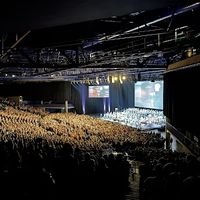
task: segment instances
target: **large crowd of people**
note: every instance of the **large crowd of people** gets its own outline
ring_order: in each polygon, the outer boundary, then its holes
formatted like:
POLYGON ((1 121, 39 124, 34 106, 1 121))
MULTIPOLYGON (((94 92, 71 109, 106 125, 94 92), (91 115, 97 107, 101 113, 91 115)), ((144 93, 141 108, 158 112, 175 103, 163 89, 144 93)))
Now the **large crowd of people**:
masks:
POLYGON ((161 129, 166 126, 165 125, 166 120, 164 116, 162 111, 149 109, 133 108, 127 108, 129 109, 125 109, 118 111, 110 112, 106 113, 101 116, 102 119, 114 122, 116 122, 129 126, 142 130, 156 129, 160 128, 161 129))
POLYGON ((91 199, 97 198, 94 193, 101 199, 122 199, 120 195, 122 191, 127 189, 128 182, 132 161, 140 161, 142 164, 140 168, 141 180, 141 198, 146 200, 155 198, 155 189, 148 185, 150 179, 154 175, 154 183, 161 187, 156 180, 163 181, 163 190, 159 190, 160 195, 165 194, 166 174, 166 165, 169 163, 174 166, 168 170, 169 175, 173 172, 179 174, 180 166, 188 162, 190 168, 182 167, 181 176, 179 180, 180 188, 185 186, 183 182, 190 176, 197 181, 199 174, 199 162, 193 158, 189 158, 184 154, 180 154, 170 151, 164 149, 164 145, 165 139, 159 134, 153 132, 149 133, 130 127, 84 115, 79 115, 72 113, 45 113, 35 112, 34 109, 24 109, 17 106, 0 103, 0 155, 1 159, 0 168, 0 176, 1 196, 5 198, 35 199, 37 198, 60 199, 64 197, 70 199, 84 198, 91 199), (192 170, 192 173, 188 172, 188 169, 192 170), (192 160, 192 164, 188 161, 192 160))
MULTIPOLYGON (((42 114, 34 112, 31 110, 8 104, 0 104, 0 139, 1 147, 0 152, 2 160, 1 167, 2 194, 9 197, 18 196, 23 199, 27 199, 36 198, 40 196, 51 198, 54 196, 65 196, 66 189, 68 194, 76 189, 81 190, 82 194, 89 194, 88 187, 97 190, 100 188, 106 191, 109 185, 115 186, 115 189, 120 186, 127 184, 131 162, 128 156, 126 145, 143 146, 151 140, 153 141, 150 135, 132 128, 84 115, 79 115, 71 113, 64 113, 42 114), (105 186, 97 187, 100 183, 105 186), (13 189, 13 193, 8 192, 13 189)), ((109 186, 110 194, 116 193, 109 186)), ((73 195, 78 194, 74 191, 73 195)), ((99 193, 105 194, 100 191, 99 193)))
POLYGON ((140 167, 140 187, 141 193, 140 200, 159 200, 161 199, 166 200, 170 199, 175 200, 186 200, 190 199, 195 200, 199 196, 200 180, 200 160, 192 155, 185 155, 184 153, 180 153, 169 151, 159 151, 155 152, 150 152, 149 159, 146 159, 140 167))

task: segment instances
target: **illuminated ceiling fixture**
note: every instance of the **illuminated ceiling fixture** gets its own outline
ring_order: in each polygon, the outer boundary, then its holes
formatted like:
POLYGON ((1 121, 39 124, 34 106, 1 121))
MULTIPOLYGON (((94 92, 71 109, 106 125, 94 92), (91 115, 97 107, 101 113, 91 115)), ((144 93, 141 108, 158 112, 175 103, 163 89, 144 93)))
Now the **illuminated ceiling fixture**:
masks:
POLYGON ((110 83, 110 76, 108 74, 107 78, 107 82, 110 83))
POLYGON ((90 84, 90 79, 88 77, 87 82, 87 84, 90 84))
POLYGON ((116 77, 112 76, 112 83, 115 83, 115 78, 116 77))
POLYGON ((122 77, 120 74, 119 79, 120 84, 124 83, 123 82, 122 77))
POLYGON ((118 79, 117 75, 116 77, 115 75, 114 80, 117 81, 118 79))
POLYGON ((187 56, 188 58, 192 57, 193 53, 193 49, 191 48, 190 47, 187 51, 187 56))
POLYGON ((122 80, 126 80, 126 76, 124 74, 122 77, 122 80))
POLYGON ((99 79, 100 78, 96 77, 96 82, 99 86, 99 79))

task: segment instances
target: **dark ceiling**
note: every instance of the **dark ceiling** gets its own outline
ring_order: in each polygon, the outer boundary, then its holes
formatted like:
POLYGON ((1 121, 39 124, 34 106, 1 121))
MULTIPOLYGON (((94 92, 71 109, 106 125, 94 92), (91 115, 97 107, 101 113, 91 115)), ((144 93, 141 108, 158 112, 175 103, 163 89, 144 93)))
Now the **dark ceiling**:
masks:
POLYGON ((1 3, 0 21, 1 31, 13 32, 26 30, 43 28, 64 25, 76 23, 115 16, 119 16, 138 11, 155 9, 174 5, 179 4, 183 4, 192 1, 190 0, 58 0, 54 1, 42 0, 17 0, 15 1, 7 0, 1 3))
POLYGON ((190 0, 182 0, 172 1, 168 0, 162 1, 154 0, 150 1, 144 0, 128 0, 120 1, 116 0, 98 1, 91 0, 83 1, 77 0, 49 2, 45 1, 18 1, 14 3, 7 1, 0 15, 1 35, 0 72, 0 78, 2 81, 19 80, 25 79, 26 80, 44 79, 57 80, 63 79, 70 80, 83 80, 96 77, 96 75, 103 76, 107 74, 124 73, 137 75, 142 74, 147 78, 151 77, 153 73, 157 79, 161 77, 168 64, 183 59, 188 48, 193 48, 198 54, 200 43, 200 25, 197 19, 200 19, 200 4, 190 0))

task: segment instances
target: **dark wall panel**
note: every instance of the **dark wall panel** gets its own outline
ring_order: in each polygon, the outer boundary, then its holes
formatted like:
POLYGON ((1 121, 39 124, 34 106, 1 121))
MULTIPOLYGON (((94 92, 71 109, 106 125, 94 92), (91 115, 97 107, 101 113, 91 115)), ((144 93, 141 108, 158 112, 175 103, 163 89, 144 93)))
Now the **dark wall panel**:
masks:
POLYGON ((194 67, 196 68, 184 69, 172 72, 166 74, 164 79, 165 83, 164 90, 164 112, 168 119, 170 123, 184 132, 188 131, 189 132, 194 134, 200 136, 199 118, 198 116, 200 112, 200 86, 199 81, 200 71, 199 67, 194 67))
POLYGON ((40 100, 48 101, 52 100, 53 102, 60 103, 64 103, 65 100, 70 100, 71 94, 71 88, 70 83, 64 82, 57 82, 53 81, 55 82, 31 82, 5 83, 1 85, 0 86, 0 96, 23 96, 23 100, 41 101, 40 100))

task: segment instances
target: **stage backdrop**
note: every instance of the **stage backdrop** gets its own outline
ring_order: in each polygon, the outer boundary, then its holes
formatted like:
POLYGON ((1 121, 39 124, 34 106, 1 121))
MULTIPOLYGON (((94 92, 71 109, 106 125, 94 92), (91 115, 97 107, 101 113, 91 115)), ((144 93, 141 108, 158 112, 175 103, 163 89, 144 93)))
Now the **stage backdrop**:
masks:
POLYGON ((114 111, 116 109, 122 109, 132 107, 134 107, 134 83, 128 82, 127 83, 119 84, 120 83, 110 84, 109 87, 110 93, 110 97, 108 98, 89 98, 88 85, 81 84, 79 85, 72 85, 71 91, 72 97, 71 95, 71 100, 75 106, 77 110, 78 113, 92 114, 97 113, 102 113, 110 111, 114 111))

